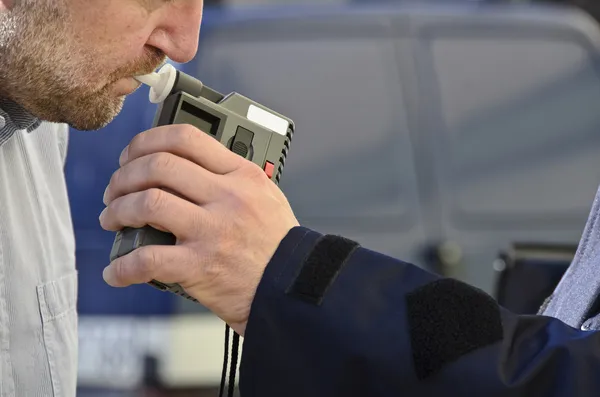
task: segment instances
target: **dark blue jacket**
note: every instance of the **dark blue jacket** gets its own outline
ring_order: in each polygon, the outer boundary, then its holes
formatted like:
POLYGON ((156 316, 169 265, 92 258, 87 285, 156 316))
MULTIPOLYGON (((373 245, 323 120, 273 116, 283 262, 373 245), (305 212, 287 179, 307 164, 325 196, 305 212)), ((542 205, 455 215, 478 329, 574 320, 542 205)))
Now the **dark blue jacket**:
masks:
POLYGON ((557 319, 543 316, 518 316, 500 307, 484 292, 460 282, 442 278, 409 264, 367 249, 341 237, 325 236, 303 227, 297 227, 285 237, 268 266, 256 293, 245 335, 240 368, 240 391, 242 397, 350 397, 475 396, 488 397, 511 396, 533 397, 600 396, 600 333, 571 327, 557 319))

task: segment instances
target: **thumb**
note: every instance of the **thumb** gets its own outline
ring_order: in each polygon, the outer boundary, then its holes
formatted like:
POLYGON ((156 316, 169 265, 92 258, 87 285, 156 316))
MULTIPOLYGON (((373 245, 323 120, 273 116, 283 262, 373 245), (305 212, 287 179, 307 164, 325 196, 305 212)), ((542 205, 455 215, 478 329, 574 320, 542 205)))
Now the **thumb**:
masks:
POLYGON ((178 283, 186 278, 185 274, 190 274, 185 265, 189 260, 189 255, 186 248, 179 246, 154 245, 139 248, 111 262, 103 271, 103 277, 106 283, 114 287, 126 287, 135 284, 141 284, 146 283, 154 279, 155 280, 167 283, 178 283))

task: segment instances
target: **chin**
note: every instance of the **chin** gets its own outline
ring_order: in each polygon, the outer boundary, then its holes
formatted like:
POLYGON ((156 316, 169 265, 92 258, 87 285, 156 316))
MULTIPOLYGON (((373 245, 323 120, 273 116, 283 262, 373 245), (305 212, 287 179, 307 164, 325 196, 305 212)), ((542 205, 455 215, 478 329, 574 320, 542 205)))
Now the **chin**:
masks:
POLYGON ((120 97, 103 107, 98 106, 88 107, 82 106, 72 113, 70 117, 65 117, 62 122, 66 123, 72 128, 83 131, 93 131, 101 129, 105 127, 109 124, 121 113, 125 97, 120 97), (81 110, 85 110, 82 113, 81 110))

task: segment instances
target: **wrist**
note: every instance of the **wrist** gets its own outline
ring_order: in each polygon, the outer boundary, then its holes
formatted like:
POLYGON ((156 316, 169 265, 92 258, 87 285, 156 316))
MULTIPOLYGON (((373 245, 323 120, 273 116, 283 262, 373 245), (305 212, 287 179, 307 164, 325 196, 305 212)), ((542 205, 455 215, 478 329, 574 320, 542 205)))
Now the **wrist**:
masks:
POLYGON ((260 314, 263 308, 267 306, 269 300, 274 297, 279 298, 281 293, 286 290, 289 284, 296 274, 299 268, 305 259, 307 253, 311 251, 315 244, 322 235, 319 233, 302 226, 296 226, 289 230, 280 243, 272 257, 267 264, 254 292, 249 311, 248 319, 244 325, 244 334, 253 328, 253 323, 262 321, 260 314))

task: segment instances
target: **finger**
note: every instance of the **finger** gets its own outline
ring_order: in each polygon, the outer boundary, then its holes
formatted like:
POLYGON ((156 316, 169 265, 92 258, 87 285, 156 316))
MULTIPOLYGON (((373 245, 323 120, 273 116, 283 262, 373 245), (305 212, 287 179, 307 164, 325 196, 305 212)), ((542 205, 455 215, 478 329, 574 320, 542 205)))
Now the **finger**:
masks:
POLYGON ((180 197, 197 204, 204 204, 214 200, 221 186, 215 175, 186 159, 164 152, 159 152, 134 159, 123 166, 113 174, 104 195, 104 202, 107 206, 113 199, 135 192, 155 188, 165 189, 180 197))
POLYGON ((139 228, 148 225, 172 233, 180 240, 186 240, 190 238, 197 238, 199 233, 198 226, 207 213, 203 208, 163 190, 159 189, 149 189, 144 191, 132 193, 113 200, 100 215, 100 224, 106 231, 117 231, 127 227, 139 228))
POLYGON ((186 274, 190 273, 189 254, 189 249, 184 246, 179 245, 175 246, 163 246, 153 245, 139 248, 126 255, 116 259, 103 270, 103 279, 110 285, 114 287, 124 287, 136 284, 142 284, 154 280, 160 281, 166 283, 177 283, 186 279, 186 274))
POLYGON ((213 137, 190 125, 182 124, 176 124, 157 127, 143 132, 134 137, 121 155, 120 164, 123 165, 137 158, 150 154, 160 152, 168 152, 180 157, 187 159, 216 174, 226 174, 234 171, 244 164, 245 159, 231 151, 213 137))

